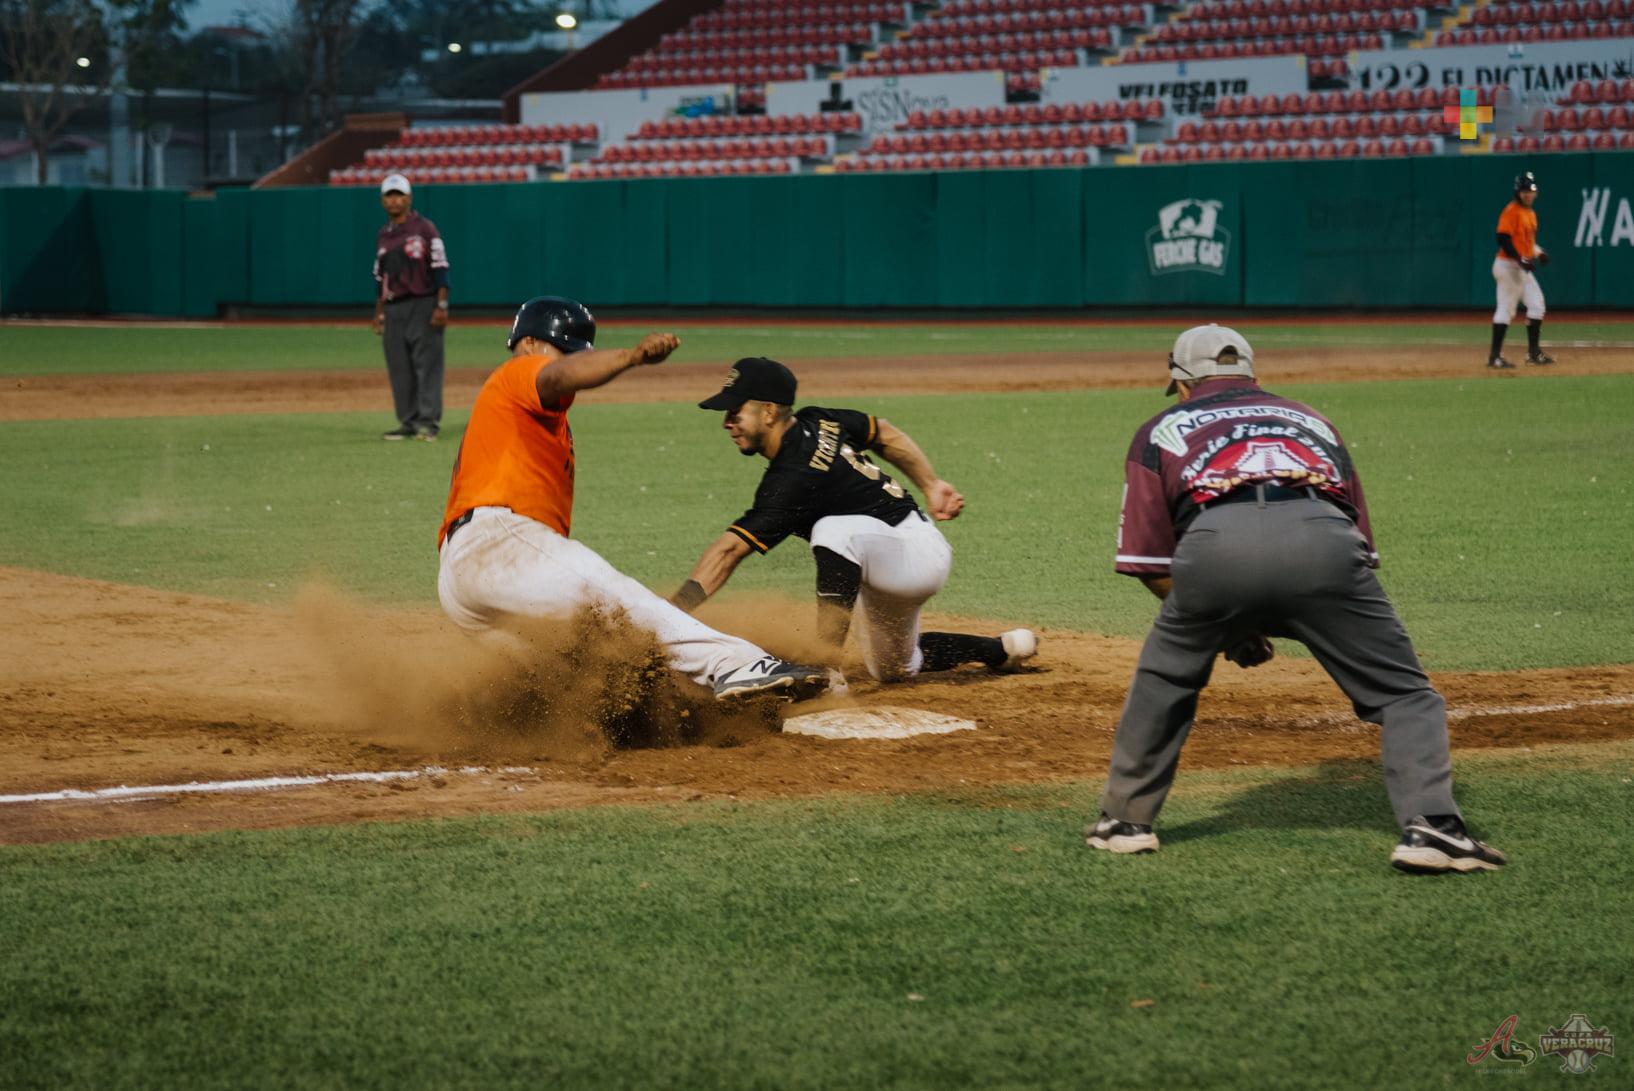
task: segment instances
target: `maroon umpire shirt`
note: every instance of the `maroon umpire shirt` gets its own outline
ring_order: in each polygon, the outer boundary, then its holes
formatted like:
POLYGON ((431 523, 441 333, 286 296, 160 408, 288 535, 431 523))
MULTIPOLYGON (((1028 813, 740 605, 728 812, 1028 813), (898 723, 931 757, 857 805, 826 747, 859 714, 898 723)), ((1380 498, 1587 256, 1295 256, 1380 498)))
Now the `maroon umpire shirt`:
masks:
POLYGON ((1204 392, 1164 411, 1139 428, 1129 449, 1116 555, 1116 572, 1134 576, 1168 576, 1180 531, 1202 507, 1242 487, 1265 483, 1314 488, 1351 517, 1367 542, 1370 566, 1377 567, 1378 559, 1360 481, 1339 433, 1328 420, 1305 405, 1271 394, 1246 377, 1212 380, 1198 389, 1204 392))
POLYGON ((448 270, 448 263, 445 247, 433 223, 411 210, 401 224, 388 223, 379 230, 373 278, 383 285, 386 301, 434 294, 439 277, 432 270, 448 270))

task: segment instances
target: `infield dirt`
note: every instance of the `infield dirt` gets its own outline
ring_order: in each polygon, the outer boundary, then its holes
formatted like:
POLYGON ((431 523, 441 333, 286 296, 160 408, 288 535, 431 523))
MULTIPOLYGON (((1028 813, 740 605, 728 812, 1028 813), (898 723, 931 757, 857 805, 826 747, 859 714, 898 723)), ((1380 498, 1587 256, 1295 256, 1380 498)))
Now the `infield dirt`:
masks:
MULTIPOLYGON (((341 370, 202 372, 17 377, 0 385, 0 421, 374 410, 389 416, 390 401, 382 368, 341 370)), ((925 356, 810 360, 797 363, 803 401, 903 394, 1151 388, 1156 398, 1165 380, 1163 354, 1031 352, 988 356, 925 356)), ((1634 351, 1621 347, 1557 349, 1565 362, 1557 367, 1492 373, 1484 367, 1481 346, 1367 347, 1262 351, 1261 381, 1268 386, 1284 383, 1438 378, 1520 382, 1551 375, 1634 374, 1634 351)), ((631 372, 605 387, 580 393, 576 403, 694 402, 717 389, 728 360, 675 362, 631 372)), ((450 409, 469 407, 492 368, 455 368, 446 373, 445 400, 450 409)))
MULTIPOLYGON (((833 741, 780 735, 752 714, 721 716, 701 690, 644 675, 648 645, 614 623, 589 641, 558 633, 526 677, 454 630, 438 611, 369 608, 317 589, 285 609, 0 568, 0 604, 9 620, 0 637, 0 794, 269 776, 473 765, 526 770, 422 777, 412 781, 103 803, 66 802, 0 806, 0 843, 549 809, 608 803, 804 797, 836 792, 966 791, 992 785, 1097 780, 1104 772, 1115 722, 1138 648, 1132 641, 1045 629, 1037 670, 1010 677, 972 668, 887 688, 865 680, 855 661, 847 664, 854 703, 908 705, 974 719, 978 731, 897 741, 833 741), (591 723, 668 725, 641 748, 615 749, 591 723)), ((1187 768, 1377 761, 1376 732, 1351 718, 1346 701, 1311 661, 1281 658, 1250 673, 1221 664, 1184 757, 1187 768)), ((1504 673, 1446 673, 1434 678, 1452 707, 1454 748, 1516 747, 1634 737, 1634 704, 1595 703, 1634 695, 1634 665, 1504 673)), ((789 656, 814 652, 805 605, 738 599, 704 609, 705 619, 789 656)), ((932 615, 932 626, 994 632, 1007 622, 932 615)), ((1377 777, 1372 764, 1355 767, 1356 777, 1377 777)))

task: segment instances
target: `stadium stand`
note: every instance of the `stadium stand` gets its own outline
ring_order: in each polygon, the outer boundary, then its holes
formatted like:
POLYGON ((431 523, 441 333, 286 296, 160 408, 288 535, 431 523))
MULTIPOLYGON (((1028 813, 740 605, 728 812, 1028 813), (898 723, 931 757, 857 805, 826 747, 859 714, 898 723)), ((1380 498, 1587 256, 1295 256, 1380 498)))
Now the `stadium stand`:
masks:
MULTIPOLYGON (((574 125, 407 129, 398 143, 368 150, 361 163, 333 173, 336 184, 363 184, 392 169, 425 181, 494 181, 1048 167, 1250 159, 1333 158, 1634 148, 1634 80, 1581 82, 1556 100, 1531 98, 1489 142, 1469 146, 1455 139, 1443 110, 1458 105, 1458 88, 1315 90, 1346 85, 1346 54, 1357 50, 1634 36, 1634 0, 1482 0, 1460 7, 1446 0, 1207 0, 1150 4, 1106 0, 726 0, 717 7, 679 10, 594 81, 602 89, 730 84, 733 114, 653 118, 628 135, 604 143, 594 126, 574 125), (1090 65, 1287 56, 1304 55, 1308 92, 1222 98, 1206 114, 1170 117, 1161 99, 1106 103, 1040 103, 1048 70, 1090 65), (860 115, 846 112, 766 115, 766 82, 969 72, 1004 73, 1006 106, 918 111, 891 131, 866 137, 860 115)), ((1481 87, 1478 103, 1492 106, 1497 88, 1481 87)))
POLYGON ((1525 0, 1497 0, 1475 5, 1462 21, 1435 34, 1433 43, 1439 46, 1496 44, 1634 37, 1634 0, 1557 0, 1553 2, 1529 2, 1525 0))

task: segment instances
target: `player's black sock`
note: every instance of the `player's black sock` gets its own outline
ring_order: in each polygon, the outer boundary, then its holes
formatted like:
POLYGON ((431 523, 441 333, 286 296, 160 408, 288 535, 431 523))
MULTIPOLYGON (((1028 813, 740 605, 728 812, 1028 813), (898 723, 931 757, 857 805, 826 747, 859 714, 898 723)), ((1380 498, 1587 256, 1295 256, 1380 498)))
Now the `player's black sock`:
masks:
POLYGON ((818 600, 818 626, 820 638, 826 643, 836 648, 844 645, 853 609, 861 588, 861 570, 859 566, 825 547, 814 546, 812 551, 816 564, 816 589, 818 600))
POLYGON ((1497 358, 1501 355, 1502 348, 1507 329, 1507 324, 1501 323, 1494 323, 1493 328, 1489 360, 1497 358))
POLYGON ((1006 654, 1000 638, 951 633, 922 632, 918 641, 923 657, 921 672, 945 671, 970 662, 979 662, 990 667, 999 667, 1005 662, 1006 654))
POLYGON ((1527 325, 1528 349, 1530 356, 1537 356, 1541 354, 1540 344, 1541 328, 1541 319, 1529 321, 1527 325))

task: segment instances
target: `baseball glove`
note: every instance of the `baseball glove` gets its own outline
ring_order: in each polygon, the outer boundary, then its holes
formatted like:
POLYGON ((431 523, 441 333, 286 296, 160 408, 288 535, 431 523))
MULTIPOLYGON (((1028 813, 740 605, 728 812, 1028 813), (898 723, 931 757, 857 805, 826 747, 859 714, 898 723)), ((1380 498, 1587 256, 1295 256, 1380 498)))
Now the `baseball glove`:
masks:
POLYGON ((1532 260, 1536 267, 1540 268, 1546 266, 1549 262, 1549 255, 1545 252, 1540 250, 1534 256, 1532 260))
POLYGON ((1262 634, 1247 634, 1223 652, 1226 659, 1244 669, 1255 667, 1270 661, 1275 656, 1274 647, 1269 639, 1262 634))

